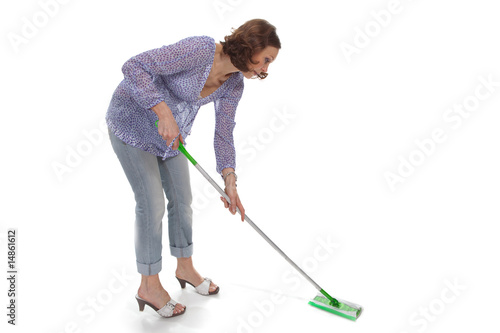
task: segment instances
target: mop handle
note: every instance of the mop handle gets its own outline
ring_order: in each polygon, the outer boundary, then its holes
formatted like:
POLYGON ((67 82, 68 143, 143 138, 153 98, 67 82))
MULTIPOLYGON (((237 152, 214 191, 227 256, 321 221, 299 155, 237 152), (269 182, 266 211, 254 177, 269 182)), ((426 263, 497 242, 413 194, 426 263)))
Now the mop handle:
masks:
MULTIPOLYGON (((256 225, 245 213, 244 220, 260 235, 291 265, 307 280, 319 291, 332 302, 333 305, 339 307, 339 302, 334 298, 327 293, 294 262, 256 225)), ((230 200, 228 196, 222 189, 208 174, 196 161, 187 151, 181 142, 179 142, 179 149, 194 166, 212 185, 230 204, 230 200)), ((237 206, 237 211, 241 216, 241 212, 237 206)))

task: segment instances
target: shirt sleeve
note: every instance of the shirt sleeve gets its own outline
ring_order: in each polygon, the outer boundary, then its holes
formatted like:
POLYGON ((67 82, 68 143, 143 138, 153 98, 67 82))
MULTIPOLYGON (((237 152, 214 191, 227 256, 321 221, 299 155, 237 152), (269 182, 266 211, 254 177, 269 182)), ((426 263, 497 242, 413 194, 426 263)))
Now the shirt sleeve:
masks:
POLYGON ((242 76, 232 90, 214 102, 215 108, 215 128, 214 147, 216 159, 216 169, 218 173, 221 173, 224 168, 232 168, 236 169, 235 150, 233 136, 233 130, 235 126, 235 115, 238 104, 243 92, 244 85, 242 76))
POLYGON ((176 73, 191 68, 205 64, 212 61, 215 45, 213 41, 210 37, 202 36, 204 37, 188 37, 176 43, 147 51, 131 58, 123 65, 122 69, 125 85, 133 99, 143 108, 148 109, 165 100, 165 95, 169 92, 165 89, 159 89, 159 85, 163 84, 162 76, 176 73))

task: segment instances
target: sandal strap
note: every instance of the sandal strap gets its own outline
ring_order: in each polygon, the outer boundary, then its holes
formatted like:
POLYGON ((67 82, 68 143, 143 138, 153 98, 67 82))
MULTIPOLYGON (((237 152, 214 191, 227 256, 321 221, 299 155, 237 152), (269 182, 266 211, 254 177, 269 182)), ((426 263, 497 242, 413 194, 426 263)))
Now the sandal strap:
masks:
POLYGON ((174 309, 177 303, 177 302, 171 299, 169 302, 167 302, 165 306, 157 311, 157 313, 164 317, 172 317, 174 309))
POLYGON ((197 292, 203 295, 209 295, 209 291, 210 285, 212 280, 210 278, 206 277, 205 277, 203 282, 195 288, 197 292))

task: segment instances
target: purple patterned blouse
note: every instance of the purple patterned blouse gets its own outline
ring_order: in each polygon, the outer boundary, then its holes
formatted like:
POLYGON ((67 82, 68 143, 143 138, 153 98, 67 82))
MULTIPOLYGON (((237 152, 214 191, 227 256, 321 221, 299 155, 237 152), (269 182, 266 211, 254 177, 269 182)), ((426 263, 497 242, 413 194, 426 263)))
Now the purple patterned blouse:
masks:
POLYGON ((186 38, 174 44, 144 52, 128 60, 123 66, 124 80, 119 84, 112 97, 106 116, 107 125, 116 136, 126 143, 165 159, 179 154, 178 150, 173 150, 159 134, 155 124, 158 117, 150 108, 164 100, 171 110, 184 139, 189 135, 195 118, 200 107, 213 101, 215 108, 215 131, 214 144, 217 167, 217 172, 221 173, 224 168, 235 168, 235 151, 233 139, 234 119, 237 106, 243 92, 243 74, 239 72, 233 74, 214 92, 203 99, 200 95, 211 69, 215 53, 215 42, 213 38, 204 36, 186 38))

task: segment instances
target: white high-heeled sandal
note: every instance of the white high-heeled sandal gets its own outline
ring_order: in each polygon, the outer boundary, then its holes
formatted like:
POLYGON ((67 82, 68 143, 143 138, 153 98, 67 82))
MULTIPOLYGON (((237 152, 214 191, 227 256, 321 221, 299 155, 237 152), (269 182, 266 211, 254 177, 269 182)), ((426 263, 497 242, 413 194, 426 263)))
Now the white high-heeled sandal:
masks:
POLYGON ((165 318, 169 318, 184 314, 186 310, 186 308, 184 305, 184 309, 182 312, 175 314, 173 313, 176 305, 178 303, 172 299, 168 302, 167 302, 165 306, 160 309, 157 308, 157 307, 145 300, 136 295, 136 299, 139 305, 139 309, 141 312, 144 310, 145 304, 149 306, 153 309, 160 315, 165 318))
POLYGON ((176 277, 179 282, 181 286, 181 288, 185 288, 186 284, 187 283, 194 287, 197 292, 202 295, 208 296, 209 295, 214 295, 218 293, 219 291, 219 287, 217 286, 216 290, 212 291, 209 291, 212 280, 209 278, 205 277, 203 282, 199 285, 198 286, 194 286, 193 284, 186 280, 181 279, 177 277, 176 277))

